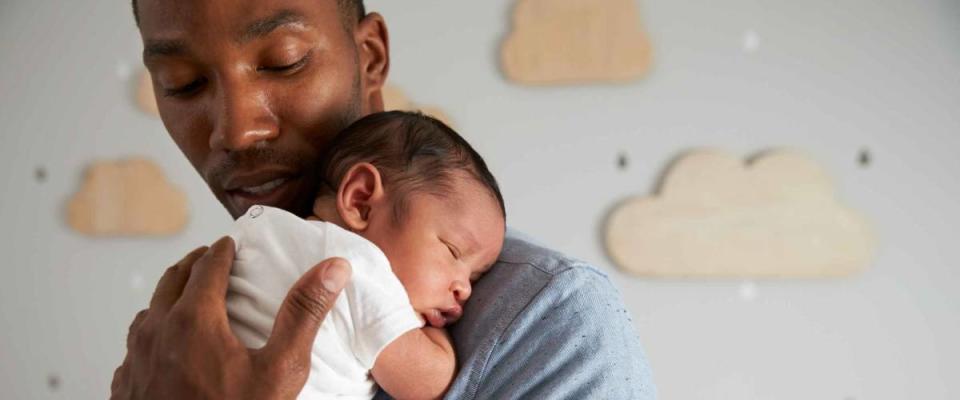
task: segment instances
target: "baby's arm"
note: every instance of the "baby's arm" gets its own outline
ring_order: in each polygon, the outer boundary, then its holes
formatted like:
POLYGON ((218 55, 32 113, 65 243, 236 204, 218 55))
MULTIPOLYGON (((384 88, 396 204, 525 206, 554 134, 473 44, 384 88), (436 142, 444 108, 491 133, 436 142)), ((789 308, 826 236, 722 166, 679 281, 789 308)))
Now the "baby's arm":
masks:
POLYGON ((451 383, 456 369, 455 353, 449 336, 445 330, 431 327, 425 327, 407 332, 386 346, 379 354, 372 370, 372 375, 381 388, 396 399, 432 399, 441 398, 451 383))

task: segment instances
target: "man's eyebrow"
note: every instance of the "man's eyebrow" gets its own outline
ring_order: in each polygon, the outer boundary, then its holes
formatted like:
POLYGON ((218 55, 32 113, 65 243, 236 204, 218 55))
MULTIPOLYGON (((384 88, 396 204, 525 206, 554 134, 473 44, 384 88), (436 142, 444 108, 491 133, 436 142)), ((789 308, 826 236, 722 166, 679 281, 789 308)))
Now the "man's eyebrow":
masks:
POLYGON ((148 40, 145 44, 143 54, 143 60, 160 56, 172 56, 185 54, 187 51, 187 46, 182 40, 148 40))
POLYGON ((301 13, 288 9, 280 11, 269 17, 252 22, 243 30, 238 38, 238 42, 245 43, 251 40, 263 37, 267 35, 281 26, 302 24, 305 18, 301 13))

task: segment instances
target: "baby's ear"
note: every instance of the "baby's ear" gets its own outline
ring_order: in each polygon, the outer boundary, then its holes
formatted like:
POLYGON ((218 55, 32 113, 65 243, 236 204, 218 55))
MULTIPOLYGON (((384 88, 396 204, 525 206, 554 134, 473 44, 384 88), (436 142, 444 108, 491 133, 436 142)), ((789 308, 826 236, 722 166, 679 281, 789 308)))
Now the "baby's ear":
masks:
POLYGON ((371 213, 382 208, 386 199, 380 173, 376 167, 370 163, 362 162, 351 167, 342 179, 337 193, 336 202, 337 213, 347 229, 357 232, 362 232, 368 228, 371 213))

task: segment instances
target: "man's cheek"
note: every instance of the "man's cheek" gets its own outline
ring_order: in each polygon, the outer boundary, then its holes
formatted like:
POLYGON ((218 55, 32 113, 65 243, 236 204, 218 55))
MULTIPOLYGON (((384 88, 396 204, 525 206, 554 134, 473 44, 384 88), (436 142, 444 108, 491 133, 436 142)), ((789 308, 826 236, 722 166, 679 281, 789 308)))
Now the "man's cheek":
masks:
POLYGON ((298 114, 306 116, 312 115, 314 120, 326 114, 341 114, 348 110, 352 99, 354 90, 352 81, 341 77, 343 73, 331 71, 331 68, 326 68, 322 71, 317 72, 301 85, 296 85, 288 94, 289 104, 293 106, 298 114))

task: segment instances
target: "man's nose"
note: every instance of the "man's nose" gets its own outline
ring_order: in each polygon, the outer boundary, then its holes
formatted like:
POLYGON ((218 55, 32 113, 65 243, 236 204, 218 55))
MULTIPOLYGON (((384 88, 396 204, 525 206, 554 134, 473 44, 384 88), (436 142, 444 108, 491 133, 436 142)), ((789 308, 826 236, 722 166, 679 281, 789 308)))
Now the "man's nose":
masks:
POLYGON ((214 127, 210 137, 210 147, 215 150, 240 151, 247 149, 260 142, 266 142, 279 136, 279 129, 276 117, 271 108, 268 93, 257 86, 255 82, 244 82, 238 79, 222 79, 219 92, 210 111, 213 115, 214 127))
POLYGON ((471 284, 467 281, 457 280, 453 282, 451 289, 454 295, 455 300, 462 306, 469 298, 471 294, 472 289, 471 284))

